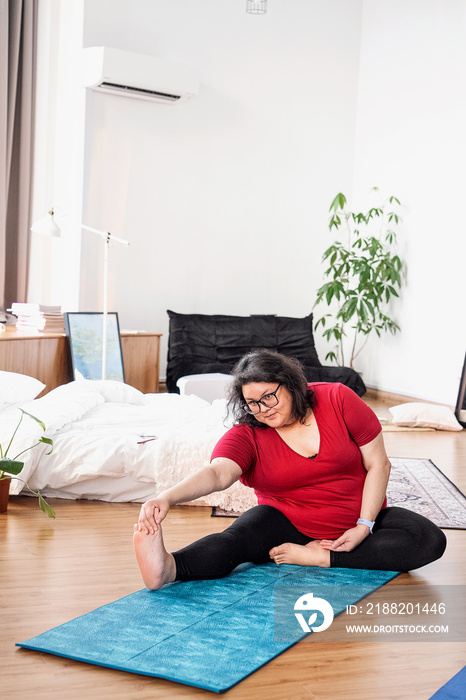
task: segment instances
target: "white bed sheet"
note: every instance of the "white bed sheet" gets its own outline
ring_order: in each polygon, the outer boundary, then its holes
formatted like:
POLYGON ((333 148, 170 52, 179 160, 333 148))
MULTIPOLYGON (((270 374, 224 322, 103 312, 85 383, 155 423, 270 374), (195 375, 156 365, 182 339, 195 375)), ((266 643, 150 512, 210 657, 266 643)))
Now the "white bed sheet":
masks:
MULTIPOLYGON (((208 464, 213 447, 230 425, 226 417, 226 402, 220 399, 211 404, 194 395, 182 396, 175 394, 144 394, 121 382, 78 380, 57 388, 46 395, 21 406, 45 423, 47 436, 54 440, 53 452, 47 456, 48 447, 41 445, 22 455, 25 465, 20 477, 46 497, 97 499, 118 502, 143 502, 208 464)), ((254 492, 238 482, 226 491, 204 497, 201 501, 228 509, 250 507, 257 502, 254 492)), ((43 434, 41 428, 30 418, 25 417, 8 456, 14 456, 43 434)), ((17 408, 9 408, 0 413, 0 441, 5 445, 20 414, 17 408)), ((23 486, 21 482, 12 480, 11 494, 21 493, 23 486)))

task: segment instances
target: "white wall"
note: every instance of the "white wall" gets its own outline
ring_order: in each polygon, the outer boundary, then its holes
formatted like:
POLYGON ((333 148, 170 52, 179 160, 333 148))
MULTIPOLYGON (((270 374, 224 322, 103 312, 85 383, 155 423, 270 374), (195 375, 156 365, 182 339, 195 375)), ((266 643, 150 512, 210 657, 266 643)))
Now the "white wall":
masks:
MULTIPOLYGON (((166 311, 245 314, 272 313, 300 316, 309 312, 322 279, 321 255, 331 239, 327 229, 328 206, 335 193, 342 190, 357 207, 373 185, 401 198, 404 205, 401 252, 406 260, 406 284, 401 303, 392 308, 403 332, 368 346, 358 364, 368 385, 444 403, 455 403, 466 340, 466 328, 460 313, 461 267, 466 254, 462 206, 465 155, 466 80, 466 5, 463 0, 270 0, 267 16, 247 16, 240 0, 68 0, 77 15, 83 5, 83 46, 107 45, 189 63, 199 71, 201 94, 190 103, 167 106, 86 91, 83 222, 131 240, 129 250, 114 245, 110 252, 110 307, 119 311, 121 326, 164 332, 163 357, 165 361, 168 326, 166 311)), ((76 282, 80 256, 62 254, 61 281, 62 301, 82 310, 99 310, 102 303, 102 242, 91 234, 83 233, 81 280, 76 282)), ((62 161, 53 165, 54 185, 70 198, 81 186, 71 180, 62 161)), ((76 21, 71 43, 61 42, 61 50, 72 69, 80 62, 74 35, 81 25, 76 21)), ((82 137, 67 124, 61 112, 61 143, 82 137)), ((324 358, 328 346, 318 335, 318 354, 324 358)), ((64 83, 57 82, 57 101, 60 105, 64 83)), ((67 101, 69 117, 73 116, 72 100, 67 101)), ((56 6, 59 0, 40 0, 56 6)))
MULTIPOLYGON (((200 79, 200 95, 188 103, 168 106, 87 91, 85 223, 132 241, 128 250, 114 244, 110 252, 109 307, 119 311, 121 326, 164 332, 163 357, 165 361, 168 327, 167 308, 180 312, 248 314, 267 312, 299 317, 310 312, 320 280, 322 251, 328 244, 327 209, 335 191, 352 186, 361 3, 333 0, 324 3, 317 0, 272 0, 267 16, 248 16, 243 0, 92 0, 85 4, 84 45, 109 45, 187 63, 197 68, 200 79)), ((83 232, 80 310, 98 310, 101 303, 101 241, 83 232)))
POLYGON ((368 385, 449 404, 455 404, 466 344, 466 325, 461 303, 466 253, 466 235, 462 212, 466 181, 464 170, 466 159, 466 42, 466 5, 463 0, 364 0, 354 188, 355 200, 362 201, 370 186, 377 185, 388 194, 396 194, 404 203, 401 249, 406 262, 406 285, 401 304, 393 308, 402 332, 371 347, 364 357, 364 377, 368 385))

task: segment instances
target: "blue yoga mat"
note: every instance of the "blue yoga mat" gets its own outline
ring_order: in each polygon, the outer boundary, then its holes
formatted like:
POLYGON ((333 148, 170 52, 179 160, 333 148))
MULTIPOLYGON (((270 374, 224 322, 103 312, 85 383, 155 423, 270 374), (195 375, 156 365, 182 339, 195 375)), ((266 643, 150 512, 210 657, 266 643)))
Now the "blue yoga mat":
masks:
POLYGON ((433 695, 429 700, 463 700, 466 696, 466 665, 452 678, 433 695))
POLYGON ((297 624, 292 607, 289 612, 291 622, 283 639, 277 640, 274 604, 275 586, 297 586, 296 591, 326 590, 326 600, 332 605, 335 615, 397 576, 399 572, 306 567, 270 563, 262 565, 241 565, 225 578, 205 581, 175 582, 157 591, 141 590, 16 645, 22 647, 93 664, 166 679, 217 692, 224 692, 308 635, 297 624))

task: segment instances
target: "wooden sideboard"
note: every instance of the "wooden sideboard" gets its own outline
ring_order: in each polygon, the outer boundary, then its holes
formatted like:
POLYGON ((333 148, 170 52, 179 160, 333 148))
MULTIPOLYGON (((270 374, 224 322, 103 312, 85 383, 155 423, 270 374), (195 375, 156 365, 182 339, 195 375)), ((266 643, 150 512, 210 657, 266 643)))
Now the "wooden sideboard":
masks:
MULTIPOLYGON (((5 331, 0 334, 0 370, 17 372, 35 377, 47 385, 42 395, 61 385, 73 380, 67 337, 64 333, 50 333, 17 331, 15 327, 7 326, 5 331)), ((133 386, 144 393, 155 393, 159 391, 160 334, 155 333, 120 331, 126 383, 133 386)))

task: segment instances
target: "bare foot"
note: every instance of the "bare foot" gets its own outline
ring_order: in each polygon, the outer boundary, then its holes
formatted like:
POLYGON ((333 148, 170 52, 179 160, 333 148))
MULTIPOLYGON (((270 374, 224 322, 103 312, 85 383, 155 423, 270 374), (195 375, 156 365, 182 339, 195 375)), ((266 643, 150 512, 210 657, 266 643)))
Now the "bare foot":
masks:
POLYGON ((133 544, 136 557, 144 583, 151 590, 157 590, 167 583, 175 580, 176 572, 176 565, 173 556, 167 552, 164 546, 161 527, 159 526, 155 534, 146 534, 138 530, 138 525, 134 526, 133 544))
POLYGON ((285 543, 273 548, 269 553, 270 557, 278 564, 293 564, 305 566, 309 566, 330 567, 330 552, 321 547, 318 541, 312 541, 304 546, 292 543, 285 543))

